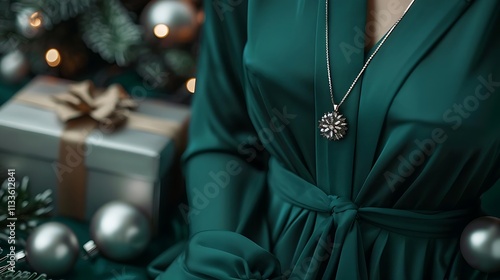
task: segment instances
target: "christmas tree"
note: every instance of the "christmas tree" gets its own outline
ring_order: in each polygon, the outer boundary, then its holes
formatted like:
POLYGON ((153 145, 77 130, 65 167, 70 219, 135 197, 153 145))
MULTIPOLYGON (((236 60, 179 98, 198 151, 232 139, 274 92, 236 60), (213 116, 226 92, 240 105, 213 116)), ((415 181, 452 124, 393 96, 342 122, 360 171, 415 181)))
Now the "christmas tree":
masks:
POLYGON ((194 88, 194 64, 197 48, 197 34, 203 18, 200 2, 195 0, 158 0, 154 1, 140 0, 0 0, 0 78, 3 82, 16 83, 36 74, 48 74, 65 78, 74 79, 94 73, 103 72, 107 74, 123 71, 133 70, 152 88, 173 91, 186 84, 191 92, 194 88))

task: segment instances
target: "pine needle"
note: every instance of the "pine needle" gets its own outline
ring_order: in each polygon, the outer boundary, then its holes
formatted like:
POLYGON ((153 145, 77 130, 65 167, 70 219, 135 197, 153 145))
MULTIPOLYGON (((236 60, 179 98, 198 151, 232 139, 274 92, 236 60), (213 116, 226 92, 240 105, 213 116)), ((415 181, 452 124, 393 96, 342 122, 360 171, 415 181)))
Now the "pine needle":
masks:
MULTIPOLYGON (((15 183, 15 211, 9 211, 9 202, 11 194, 9 193, 8 180, 5 180, 0 187, 0 241, 8 241, 9 231, 8 227, 9 221, 6 219, 10 217, 16 218, 16 228, 19 232, 17 233, 27 233, 38 225, 38 220, 43 217, 47 216, 52 211, 52 191, 49 189, 32 197, 29 188, 29 181, 28 177, 23 177, 22 180, 15 183)), ((21 235, 17 235, 16 239, 22 239, 21 235)))
POLYGON ((4 272, 0 274, 0 280, 48 280, 47 275, 43 274, 38 275, 38 274, 34 272, 20 271, 13 272, 8 270, 9 271, 4 272))
POLYGON ((90 10, 81 16, 79 24, 83 34, 82 36, 84 41, 89 48, 100 55, 103 59, 111 63, 116 63, 120 66, 126 65, 135 59, 133 48, 139 44, 141 40, 141 30, 132 20, 127 11, 123 6, 119 0, 105 0, 97 3, 91 6, 90 10))

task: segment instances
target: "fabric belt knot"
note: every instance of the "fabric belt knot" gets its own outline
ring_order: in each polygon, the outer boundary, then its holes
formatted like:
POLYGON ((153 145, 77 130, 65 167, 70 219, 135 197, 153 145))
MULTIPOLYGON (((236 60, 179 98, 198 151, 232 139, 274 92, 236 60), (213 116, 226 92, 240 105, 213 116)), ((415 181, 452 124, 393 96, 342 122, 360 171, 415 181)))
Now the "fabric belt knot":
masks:
POLYGON ((368 279, 368 275, 364 253, 362 234, 359 222, 368 223, 381 229, 408 236, 423 238, 448 238, 461 233, 466 224, 478 215, 477 207, 447 211, 432 211, 410 210, 374 207, 360 207, 345 197, 334 195, 328 195, 316 186, 283 167, 273 156, 269 163, 268 184, 272 193, 291 204, 323 215, 323 219, 318 215, 318 222, 309 240, 296 260, 295 264, 289 279, 323 279, 321 275, 336 275, 335 279, 368 279), (354 263, 358 269, 349 269, 354 263))
POLYGON ((333 222, 335 227, 339 227, 339 222, 342 221, 347 223, 350 225, 353 221, 358 219, 358 206, 347 198, 339 196, 333 196, 331 195, 327 197, 331 200, 329 204, 331 216, 333 217, 333 222))
POLYGON ((346 211, 353 211, 357 212, 358 211, 358 207, 356 204, 349 200, 343 197, 339 196, 333 196, 331 195, 327 197, 331 200, 329 205, 331 209, 331 214, 333 215, 345 212, 346 211))

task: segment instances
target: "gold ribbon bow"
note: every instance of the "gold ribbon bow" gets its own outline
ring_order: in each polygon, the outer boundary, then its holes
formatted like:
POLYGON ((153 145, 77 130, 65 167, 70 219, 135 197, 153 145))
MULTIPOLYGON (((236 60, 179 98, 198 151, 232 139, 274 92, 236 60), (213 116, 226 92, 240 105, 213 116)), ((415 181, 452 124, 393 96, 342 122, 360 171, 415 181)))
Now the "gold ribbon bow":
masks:
POLYGON ((94 84, 90 80, 71 85, 67 92, 53 96, 55 103, 55 112, 64 123, 83 116, 88 116, 100 124, 110 127, 116 128, 124 124, 128 118, 131 109, 135 109, 138 105, 134 100, 130 99, 128 95, 120 85, 115 84, 110 86, 102 92, 95 91, 94 84))

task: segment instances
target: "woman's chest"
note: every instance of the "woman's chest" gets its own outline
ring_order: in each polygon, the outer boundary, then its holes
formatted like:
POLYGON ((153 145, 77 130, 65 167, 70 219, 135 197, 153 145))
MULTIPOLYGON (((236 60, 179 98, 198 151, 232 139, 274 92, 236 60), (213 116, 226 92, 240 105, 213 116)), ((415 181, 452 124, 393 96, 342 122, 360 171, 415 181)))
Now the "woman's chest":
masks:
MULTIPOLYGON (((411 125, 414 131, 426 135, 438 128, 448 129, 457 141, 470 135, 499 137, 497 132, 499 95, 500 70, 493 65, 500 63, 500 53, 484 52, 484 44, 496 44, 500 47, 499 41, 486 32, 480 37, 481 27, 470 29, 470 23, 478 16, 471 13, 461 18, 458 8, 454 15, 438 12, 424 25, 418 25, 419 15, 424 14, 432 15, 433 8, 422 4, 409 12, 408 18, 398 28, 381 49, 356 86, 356 90, 346 100, 347 114, 354 123, 349 124, 361 129, 374 125, 385 127, 382 131, 386 136, 398 128, 411 125), (473 40, 456 45, 464 36, 473 40), (384 117, 373 119, 374 114, 384 117), (449 25, 442 25, 445 20, 449 25)), ((316 127, 316 117, 325 112, 318 112, 318 108, 331 102, 328 87, 325 36, 325 10, 320 1, 250 1, 248 19, 248 39, 244 54, 244 63, 249 86, 247 91, 248 99, 262 111, 285 107, 294 112, 299 112, 302 120, 296 128, 291 124, 290 129, 300 131, 303 124, 309 122, 312 127, 316 127)), ((340 100, 345 94, 345 90, 360 71, 364 61, 363 45, 356 45, 360 29, 365 23, 365 10, 344 4, 343 10, 334 5, 329 24, 332 30, 330 44, 328 50, 332 59, 332 81, 335 99, 340 100)))

